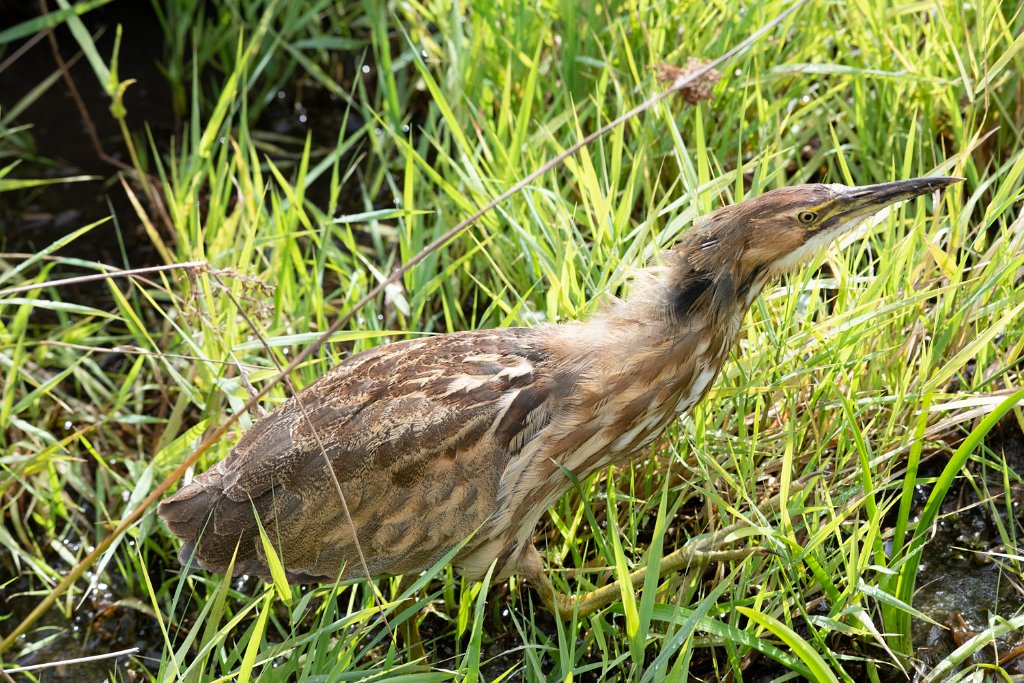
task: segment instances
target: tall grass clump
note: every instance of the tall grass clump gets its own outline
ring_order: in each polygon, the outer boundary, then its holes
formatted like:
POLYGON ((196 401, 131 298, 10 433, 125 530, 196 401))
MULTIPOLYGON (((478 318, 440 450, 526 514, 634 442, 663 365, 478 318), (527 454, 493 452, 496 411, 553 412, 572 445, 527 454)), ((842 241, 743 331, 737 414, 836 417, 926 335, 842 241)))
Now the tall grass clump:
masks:
POLYGON ((783 0, 736 7, 712 3, 330 2, 152 0, 161 80, 145 86, 166 93, 174 131, 130 123, 131 67, 117 58, 127 25, 112 52, 101 49, 89 14, 105 3, 59 2, 46 14, 0 30, 0 50, 9 55, 35 33, 56 26, 69 53, 81 52, 110 109, 123 153, 102 179, 83 173, 47 174, 56 163, 33 152, 32 105, 46 89, 65 87, 58 68, 22 99, 0 106, 0 200, 8 223, 60 182, 91 183, 120 202, 40 250, 0 252, 0 635, 6 637, 50 594, 54 606, 3 648, 3 668, 138 648, 103 663, 117 680, 587 680, 961 680, 1020 675, 1021 605, 1022 470, 1021 353, 1024 342, 1024 14, 1012 3, 806 3, 725 66, 710 100, 693 106, 671 97, 627 121, 501 203, 374 298, 260 401, 269 410, 356 351, 410 336, 580 318, 628 287, 630 273, 671 244, 699 214, 773 188, 801 182, 864 184, 927 174, 964 175, 963 188, 908 203, 876 217, 808 267, 766 291, 754 304, 730 361, 709 398, 667 431, 643 463, 581 481, 548 512, 536 538, 558 589, 583 594, 702 535, 742 521, 741 539, 764 550, 741 560, 649 580, 608 608, 569 623, 555 621, 519 581, 467 583, 442 562, 423 576, 302 588, 179 570, 176 543, 144 501, 231 415, 239 422, 204 452, 186 478, 222 459, 257 416, 245 403, 394 269, 551 158, 661 90, 655 68, 721 55, 791 6, 783 0), (917 633, 940 633, 948 616, 921 607, 937 587, 918 578, 948 550, 928 543, 937 528, 979 513, 995 542, 966 552, 984 560, 998 597, 955 643, 934 654, 917 633), (51 592, 114 528, 142 512, 60 596, 51 592), (83 241, 117 239, 121 263, 100 264, 75 255, 83 241), (391 638, 415 623, 423 641, 391 638), (85 291, 77 275, 106 275, 85 291), (285 101, 293 124, 274 127, 285 101), (777 493, 784 502, 774 514, 763 503, 777 493))

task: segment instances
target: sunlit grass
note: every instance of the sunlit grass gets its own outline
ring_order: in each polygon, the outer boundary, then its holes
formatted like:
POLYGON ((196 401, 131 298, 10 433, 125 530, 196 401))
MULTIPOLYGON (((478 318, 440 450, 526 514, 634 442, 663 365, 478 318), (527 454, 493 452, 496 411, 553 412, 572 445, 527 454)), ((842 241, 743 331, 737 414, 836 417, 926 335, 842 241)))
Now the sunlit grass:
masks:
MULTIPOLYGON (((753 307, 734 353, 710 398, 668 431, 646 463, 596 476, 562 498, 539 529, 541 547, 559 589, 582 594, 700 535, 745 519, 747 540, 771 552, 696 573, 652 579, 607 609, 572 623, 556 623, 519 581, 470 584, 441 563, 409 587, 392 579, 300 590, 177 572, 176 545, 151 511, 56 605, 67 619, 91 583, 112 585, 115 597, 157 624, 163 643, 160 662, 131 662, 153 680, 351 680, 386 673, 419 681, 598 678, 650 681, 738 677, 752 665, 827 680, 893 680, 912 668, 911 617, 930 619, 913 608, 918 551, 939 504, 914 505, 916 486, 941 499, 954 485, 975 487, 999 528, 1007 576, 1021 576, 1020 474, 982 444, 996 410, 1024 425, 1006 399, 1019 386, 1024 327, 1023 111, 1024 19, 1009 3, 899 5, 870 0, 847 6, 812 2, 727 67, 711 101, 694 107, 672 99, 626 123, 491 212, 453 244, 429 256, 292 375, 293 387, 306 386, 352 352, 404 336, 585 317, 679 235, 698 214, 774 187, 805 181, 868 183, 932 173, 964 175, 965 186, 909 203, 870 222, 803 271, 768 289, 753 307), (408 646, 390 638, 408 620, 422 622, 427 660, 411 661, 408 646), (761 514, 758 503, 814 474, 778 515, 761 514), (927 457, 957 463, 939 477, 917 475, 927 457)), ((163 263, 205 262, 207 267, 111 281, 103 307, 77 302, 73 287, 17 288, 53 280, 53 269, 96 272, 96 266, 60 254, 96 229, 86 225, 38 256, 0 256, 0 439, 1 566, 33 600, 40 598, 197 446, 205 432, 245 405, 249 384, 260 387, 392 269, 555 154, 658 91, 653 66, 722 54, 788 6, 778 0, 740 11, 710 3, 474 3, 471 10, 442 3, 240 2, 212 10, 210 3, 154 2, 165 28, 167 85, 183 127, 172 143, 141 131, 131 138, 135 170, 115 183, 136 208, 118 224, 140 223, 163 263), (298 82, 336 96, 336 129, 298 138, 261 131, 259 121, 277 92, 298 82)), ((15 180, 8 159, 30 159, 20 102, 0 112, 0 184, 15 180)), ((1021 627, 1019 615, 995 618, 978 639, 933 667, 933 677, 982 670, 968 655, 1021 627)), ((33 630, 4 656, 7 663, 46 644, 54 627, 33 630)), ((114 67, 111 55, 90 55, 88 34, 76 34, 99 78, 114 67)), ((205 453, 197 472, 226 455, 234 437, 205 453)), ((0 48, 41 28, 39 24, 0 33, 0 48)), ((263 402, 270 409, 293 391, 283 382, 263 402)))

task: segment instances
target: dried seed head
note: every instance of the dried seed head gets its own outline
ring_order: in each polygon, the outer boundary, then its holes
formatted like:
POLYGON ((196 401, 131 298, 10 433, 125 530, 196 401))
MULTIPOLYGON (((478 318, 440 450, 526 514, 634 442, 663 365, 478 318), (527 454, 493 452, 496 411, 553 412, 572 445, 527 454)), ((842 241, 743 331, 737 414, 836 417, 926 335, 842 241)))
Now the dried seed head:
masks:
POLYGON ((672 88, 679 88, 679 93, 690 105, 695 105, 702 101, 711 99, 711 90, 723 76, 717 69, 711 69, 694 80, 683 85, 679 85, 680 81, 688 79, 707 64, 707 60, 689 57, 685 67, 680 67, 666 63, 662 63, 654 67, 659 81, 673 83, 672 88))

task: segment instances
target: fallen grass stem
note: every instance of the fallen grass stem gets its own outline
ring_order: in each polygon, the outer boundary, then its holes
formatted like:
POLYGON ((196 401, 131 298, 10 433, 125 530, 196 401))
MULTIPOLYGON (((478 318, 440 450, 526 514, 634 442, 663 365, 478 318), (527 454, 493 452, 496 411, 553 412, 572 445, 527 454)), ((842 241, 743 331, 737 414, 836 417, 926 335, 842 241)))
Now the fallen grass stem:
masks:
POLYGON ((2 670, 4 674, 20 673, 24 672, 33 671, 61 666, 77 665, 90 662, 130 655, 137 654, 140 649, 137 647, 96 655, 31 665, 20 667, 6 669, 2 670))
POLYGON ((192 261, 181 263, 175 263, 158 266, 146 267, 125 270, 104 264, 97 264, 99 267, 112 269, 108 272, 82 276, 78 276, 56 280, 40 282, 0 290, 0 297, 13 295, 44 288, 71 286, 94 281, 115 279, 178 269, 187 269, 197 271, 204 269, 209 265, 204 261, 192 261))

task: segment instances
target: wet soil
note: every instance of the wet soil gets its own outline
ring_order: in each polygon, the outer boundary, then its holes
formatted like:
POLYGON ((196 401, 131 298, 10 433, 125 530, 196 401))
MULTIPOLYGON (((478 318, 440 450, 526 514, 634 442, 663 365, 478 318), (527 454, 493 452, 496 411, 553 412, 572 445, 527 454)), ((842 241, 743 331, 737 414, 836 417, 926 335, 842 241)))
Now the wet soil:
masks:
MULTIPOLYGON (((965 483, 948 495, 934 536, 926 546, 920 568, 914 606, 943 627, 915 619, 912 631, 920 669, 925 672, 975 632, 987 628, 993 617, 1011 618, 1024 610, 1024 579, 1015 565, 997 555, 1005 551, 991 506, 979 505, 975 488, 965 483)), ((48 630, 52 632, 46 645, 16 661, 21 666, 140 647, 130 664, 125 658, 42 670, 38 680, 76 683, 103 679, 112 673, 132 681, 132 669, 157 665, 163 645, 160 630, 147 605, 127 596, 122 587, 103 585, 68 621, 60 611, 52 610, 33 639, 48 630)), ((510 612, 527 615, 537 599, 523 587, 516 593, 505 583, 493 586, 488 597, 482 657, 482 674, 490 681, 514 669, 510 681, 522 680, 522 642, 510 612)), ((455 665, 469 644, 453 638, 451 620, 429 612, 421 625, 421 634, 435 666, 455 665)), ((987 447, 1017 472, 1024 472, 1024 435, 1015 421, 1005 420, 990 437, 987 447)), ((1002 477, 974 460, 968 467, 976 482, 985 481, 989 495, 1005 501, 1007 494, 1015 513, 1024 508, 1024 485, 1016 484, 1004 492, 1002 477)), ((22 578, 0 594, 0 613, 11 613, 18 620, 31 609, 38 597, 24 593, 32 587, 22 578)), ((773 661, 754 657, 744 680, 769 681, 783 672, 773 661)), ((558 628, 551 616, 539 608, 532 613, 536 627, 557 643, 558 628)), ((714 677, 715 661, 696 656, 691 670, 714 677)), ((922 466, 921 477, 936 477, 945 463, 935 457, 922 466)), ((1023 634, 1012 634, 998 643, 1003 654, 1019 644, 1023 634)), ((1010 674, 1024 674, 1024 656, 1003 665, 1010 674)), ((186 611, 176 617, 186 632, 196 616, 186 611)), ((883 681, 906 681, 902 672, 883 670, 883 681)), ((584 681, 600 679, 600 666, 575 678, 584 681)), ((581 664, 599 664, 602 657, 584 653, 581 664)), ((995 507, 1004 526, 1011 522, 1003 505, 995 507)), ((918 493, 916 503, 922 507, 930 491, 923 487, 918 493)), ((992 649, 980 653, 976 660, 992 662, 992 649)), ((554 661, 540 653, 541 667, 552 668, 554 661)), ((242 582, 236 587, 244 593, 259 590, 242 582)), ((0 562, 0 580, 11 568, 0 562)), ((833 647, 841 652, 846 646, 838 640, 833 647)), ((167 568, 155 568, 154 572, 162 576, 167 568)))
MULTIPOLYGON (((1017 535, 1024 506, 1024 484, 1014 483, 1004 491, 1002 473, 975 460, 966 467, 976 485, 1001 504, 982 505, 976 489, 965 479, 947 495, 934 535, 924 548, 913 606, 939 625, 915 619, 912 628, 916 665, 909 671, 912 681, 921 678, 917 671, 925 673, 970 637, 990 626, 994 618, 1008 619, 1024 612, 1024 579, 1020 564, 999 556, 1006 552, 998 529, 1010 529, 1017 519, 1017 535)), ((496 679, 523 662, 522 641, 509 616, 510 609, 521 615, 530 611, 522 602, 536 597, 513 596, 506 585, 491 588, 485 632, 482 674, 496 679)), ((990 435, 986 446, 996 460, 1005 459, 1011 472, 1024 473, 1024 434, 1015 419, 1005 419, 990 435)), ((428 617, 420 628, 426 643, 435 638, 435 656, 452 661, 466 646, 452 641, 450 623, 439 617, 428 617)), ((713 680, 729 666, 717 650, 698 651, 691 662, 691 673, 713 680)), ((746 665, 744 680, 769 682, 786 673, 776 662, 753 653, 746 665)), ((868 652, 836 633, 829 642, 834 651, 858 657, 873 656, 881 662, 889 661, 886 652, 868 652)), ((558 631, 552 617, 540 608, 533 615, 536 627, 557 643, 558 631)), ((936 455, 924 462, 918 475, 923 479, 938 477, 947 460, 936 455)), ((1013 633, 997 641, 1000 657, 1024 644, 1024 633, 1013 633)), ((895 683, 908 680, 896 667, 882 667, 879 672, 882 681, 895 683)), ((1024 652, 1020 657, 1003 662, 1003 668, 1012 675, 1024 674, 1024 652)), ((916 511, 922 510, 932 487, 920 486, 915 496, 916 511)), ((583 653, 581 666, 601 664, 601 653, 583 653)), ((580 681, 601 680, 602 667, 573 678, 580 681)), ((969 661, 978 663, 995 661, 991 647, 969 661)), ((844 660, 844 665, 851 675, 867 674, 844 660)), ((820 602, 812 613, 828 616, 827 606, 820 602)), ((523 680, 521 670, 504 680, 523 680)), ((553 659, 541 657, 549 669, 554 665, 553 659)), ((582 640, 576 646, 586 647, 582 640)))
MULTIPOLYGON (((925 550, 919 570, 914 606, 943 626, 915 620, 912 632, 918 656, 926 669, 947 655, 975 633, 988 628, 996 617, 1007 619, 1019 615, 1024 609, 1024 562, 1006 555, 1015 552, 1004 547, 1000 527, 1007 529, 1009 534, 1020 534, 1020 521, 1024 516, 1024 484, 1012 482, 1006 488, 1000 472, 975 461, 967 465, 978 487, 972 486, 965 479, 947 495, 935 533, 925 550), (994 503, 984 504, 979 492, 994 503)), ((1012 415, 1001 423, 986 442, 995 460, 1005 459, 1011 471, 1024 474, 1024 433, 1012 415)), ((998 651, 1004 654, 1024 642, 1024 633, 1018 632, 1000 640, 998 651)), ((1005 665, 1011 674, 1024 674, 1024 655, 1005 665)), ((920 475, 934 478, 941 470, 941 462, 929 462, 920 475)), ((977 657, 977 661, 992 662, 993 654, 991 647, 977 657)), ((918 493, 922 505, 928 492, 923 490, 918 493)))
MULTIPOLYGON (((123 172, 130 160, 120 127, 109 111, 110 102, 66 26, 54 30, 60 53, 88 115, 83 117, 65 80, 58 80, 19 115, 16 124, 30 126, 0 150, 0 166, 23 159, 10 178, 57 178, 76 175, 98 176, 95 180, 0 193, 0 258, 14 264, 87 224, 113 217, 55 253, 60 256, 132 268, 162 263, 121 183, 122 176, 141 199, 144 195, 132 172, 123 172), (93 144, 89 129, 94 129, 103 153, 93 144)), ((113 676, 118 680, 142 680, 141 671, 157 667, 164 647, 162 632, 149 606, 112 571, 80 607, 73 601, 70 615, 55 607, 38 622, 29 639, 36 644, 7 664, 22 667, 137 648, 133 656, 11 674, 14 680, 93 682, 113 676)), ((158 66, 164 58, 163 32, 149 1, 117 0, 81 16, 102 57, 112 55, 117 27, 122 29, 119 56, 119 77, 136 81, 125 93, 126 124, 137 145, 148 146, 150 135, 162 154, 168 154, 184 128, 173 112, 171 88, 158 66)), ((279 167, 286 169, 297 160, 309 132, 315 150, 333 148, 344 119, 348 132, 362 125, 333 95, 298 81, 277 92, 263 107, 256 129, 274 134, 279 167)), ((7 112, 59 68, 50 41, 44 37, 0 70, 0 112, 7 112)), ((33 579, 5 553, 0 553, 0 632, 21 621, 50 587, 33 579)), ((62 288, 62 300, 104 308, 112 301, 106 284, 101 282, 62 288)), ((0 30, 39 16, 36 1, 0 0, 0 30)), ((325 206, 329 176, 310 188, 307 196, 325 206)), ((33 324, 43 326, 59 322, 53 315, 39 308, 32 316, 33 324)), ((59 266, 50 272, 51 278, 84 274, 81 269, 59 266)), ((48 566, 65 571, 71 568, 55 553, 45 558, 48 566)), ((0 65, 21 46, 32 37, 0 51, 0 65)), ((200 74, 205 86, 223 80, 223 74, 200 74)), ((345 56, 350 74, 362 53, 345 56)), ((152 566, 152 577, 165 576, 170 568, 152 566)), ((361 197, 360 192, 342 190, 342 196, 361 197)), ((355 212, 355 207, 341 206, 343 212, 355 212)), ((78 557, 78 549, 70 546, 67 551, 78 557)), ((40 539, 49 532, 39 529, 40 539)))

